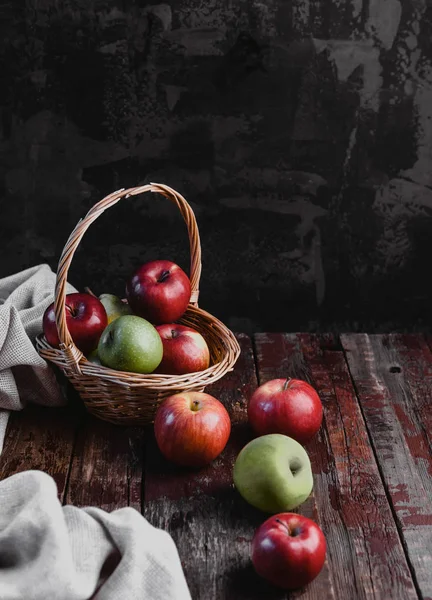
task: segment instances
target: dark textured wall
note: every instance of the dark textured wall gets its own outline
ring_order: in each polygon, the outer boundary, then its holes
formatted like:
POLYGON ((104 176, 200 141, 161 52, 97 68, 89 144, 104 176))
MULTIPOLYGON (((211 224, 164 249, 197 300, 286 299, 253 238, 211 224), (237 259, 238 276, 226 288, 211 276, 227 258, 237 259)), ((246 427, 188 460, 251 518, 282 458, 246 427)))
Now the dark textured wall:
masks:
MULTIPOLYGON (((78 219, 107 192, 149 181, 162 181, 182 191, 195 209, 203 242, 202 306, 223 318, 235 330, 363 329, 414 328, 429 325, 428 313, 432 289, 429 264, 432 251, 432 6, 430 0, 180 0, 167 4, 150 4, 136 0, 33 0, 9 3, 1 28, 0 218, 1 276, 42 261, 55 268, 64 242, 78 219)), ((122 293, 124 277, 140 262, 157 257, 169 258, 187 267, 188 255, 184 226, 167 201, 153 197, 128 200, 105 214, 90 230, 74 260, 69 279, 78 286, 88 285, 98 292, 122 293)))

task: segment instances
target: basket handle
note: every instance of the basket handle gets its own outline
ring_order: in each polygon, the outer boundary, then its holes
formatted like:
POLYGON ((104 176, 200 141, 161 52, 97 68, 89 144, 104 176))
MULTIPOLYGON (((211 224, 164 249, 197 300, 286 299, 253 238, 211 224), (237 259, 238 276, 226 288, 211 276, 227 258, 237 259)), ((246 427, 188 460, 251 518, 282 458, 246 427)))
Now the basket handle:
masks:
POLYGON ((183 196, 171 188, 163 184, 151 183, 143 186, 126 189, 121 189, 107 196, 93 206, 88 212, 84 218, 79 221, 70 235, 61 255, 57 271, 54 306, 57 329, 61 347, 68 350, 70 362, 77 366, 82 354, 74 344, 71 336, 67 327, 65 307, 67 277, 69 268, 76 250, 84 234, 92 223, 107 209, 116 204, 119 200, 144 193, 149 191, 161 194, 176 204, 187 226, 190 245, 190 252, 191 256, 190 271, 191 293, 190 304, 198 307, 199 286, 201 271, 201 248, 198 228, 194 212, 183 196))

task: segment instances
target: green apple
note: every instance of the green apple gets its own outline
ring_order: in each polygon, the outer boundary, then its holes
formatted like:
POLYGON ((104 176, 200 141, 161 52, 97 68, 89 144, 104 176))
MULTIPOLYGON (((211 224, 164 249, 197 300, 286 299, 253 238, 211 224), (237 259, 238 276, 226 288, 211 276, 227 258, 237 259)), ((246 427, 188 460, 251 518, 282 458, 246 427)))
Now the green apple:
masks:
POLYGON ((90 353, 87 357, 88 361, 92 363, 97 365, 101 365, 102 364, 98 355, 98 352, 96 348, 95 350, 90 353))
POLYGON ((151 373, 156 369, 162 360, 163 352, 163 347, 161 338, 155 327, 143 318, 133 315, 125 315, 119 317, 108 325, 101 335, 98 346, 98 354, 102 365, 118 370, 139 373, 151 373))
POLYGON ((234 482, 236 487, 245 500, 257 508, 268 513, 276 513, 290 511, 304 502, 309 496, 313 487, 313 477, 309 458, 304 448, 296 440, 281 434, 269 434, 257 438, 248 443, 239 453, 234 466, 234 482))
POLYGON ((106 311, 108 319, 108 324, 109 324, 120 316, 125 315, 131 314, 131 310, 128 304, 124 302, 118 297, 112 294, 103 294, 99 296, 100 303, 102 303, 106 311))

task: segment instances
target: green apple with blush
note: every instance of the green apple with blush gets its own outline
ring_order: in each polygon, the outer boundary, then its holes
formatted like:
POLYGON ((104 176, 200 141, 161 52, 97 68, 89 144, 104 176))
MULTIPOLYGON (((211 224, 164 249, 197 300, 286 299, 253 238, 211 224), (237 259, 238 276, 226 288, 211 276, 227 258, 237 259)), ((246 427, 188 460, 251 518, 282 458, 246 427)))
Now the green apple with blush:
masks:
POLYGON ((305 449, 293 439, 281 434, 269 434, 254 439, 245 446, 238 455, 234 467, 234 485, 247 502, 264 512, 273 514, 291 511, 303 503, 309 496, 313 488, 313 478, 310 461, 305 449))
POLYGON ((131 310, 127 302, 122 301, 119 297, 112 294, 104 293, 99 296, 100 301, 103 305, 106 311, 108 319, 108 324, 109 324, 119 317, 125 315, 131 314, 131 310))

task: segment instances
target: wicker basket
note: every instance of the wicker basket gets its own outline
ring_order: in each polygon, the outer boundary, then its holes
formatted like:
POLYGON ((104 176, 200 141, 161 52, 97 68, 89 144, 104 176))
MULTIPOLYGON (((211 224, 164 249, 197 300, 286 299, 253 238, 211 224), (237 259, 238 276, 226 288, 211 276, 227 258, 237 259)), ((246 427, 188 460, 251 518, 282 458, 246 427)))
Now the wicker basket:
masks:
POLYGON ((198 307, 199 284, 201 271, 201 253, 200 238, 194 213, 185 199, 177 192, 165 185, 153 184, 117 191, 98 202, 77 225, 71 234, 63 250, 58 266, 55 293, 55 309, 57 329, 60 341, 60 348, 51 347, 42 335, 37 338, 36 345, 40 355, 60 368, 80 394, 88 411, 101 419, 117 424, 130 425, 143 425, 153 421, 156 409, 163 399, 175 393, 186 391, 203 391, 205 387, 221 378, 232 369, 240 353, 240 347, 232 332, 216 318, 198 307), (189 306, 179 322, 192 327, 200 332, 207 341, 210 352, 210 366, 206 370, 185 375, 141 374, 117 371, 89 362, 73 342, 67 327, 65 313, 66 284, 68 272, 74 253, 87 229, 104 211, 122 199, 141 194, 148 191, 160 193, 177 205, 186 223, 189 237, 191 257, 190 278, 192 291, 189 306))

